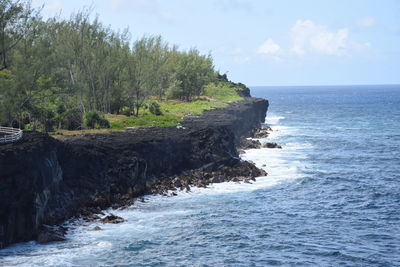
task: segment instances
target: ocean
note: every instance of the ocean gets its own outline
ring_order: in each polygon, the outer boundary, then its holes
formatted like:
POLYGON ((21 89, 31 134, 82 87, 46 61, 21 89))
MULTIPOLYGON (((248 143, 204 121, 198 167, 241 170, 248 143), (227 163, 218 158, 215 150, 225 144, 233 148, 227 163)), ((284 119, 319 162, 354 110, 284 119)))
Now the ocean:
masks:
POLYGON ((100 225, 103 231, 90 231, 97 223, 73 226, 67 235, 69 241, 40 245, 34 242, 16 244, 0 251, 0 266, 218 266, 400 266, 400 86, 391 85, 381 86, 370 86, 258 87, 251 88, 253 96, 268 98, 270 105, 265 123, 274 129, 268 139, 260 142, 275 142, 282 145, 283 149, 248 149, 242 158, 252 161, 270 174, 265 177, 259 177, 253 184, 221 183, 205 189, 193 188, 191 193, 181 192, 176 197, 148 196, 146 202, 135 204, 129 208, 111 212, 128 220, 124 223, 115 225, 110 224, 100 225))

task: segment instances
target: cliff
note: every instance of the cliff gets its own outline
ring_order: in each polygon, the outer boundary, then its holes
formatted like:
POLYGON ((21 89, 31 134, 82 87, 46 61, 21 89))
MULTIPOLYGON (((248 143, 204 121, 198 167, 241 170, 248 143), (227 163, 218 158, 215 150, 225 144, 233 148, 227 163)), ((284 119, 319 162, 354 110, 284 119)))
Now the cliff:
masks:
POLYGON ((201 116, 188 118, 182 123, 183 127, 147 128, 140 128, 130 131, 67 137, 61 141, 42 133, 26 132, 19 142, 0 146, 0 247, 13 243, 37 238, 43 224, 57 224, 75 215, 93 212, 147 193, 154 192, 154 188, 176 175, 181 175, 195 169, 206 169, 214 171, 228 167, 238 166, 239 159, 236 148, 241 137, 250 135, 265 119, 268 103, 265 99, 247 98, 244 101, 233 103, 226 108, 208 111, 201 116))

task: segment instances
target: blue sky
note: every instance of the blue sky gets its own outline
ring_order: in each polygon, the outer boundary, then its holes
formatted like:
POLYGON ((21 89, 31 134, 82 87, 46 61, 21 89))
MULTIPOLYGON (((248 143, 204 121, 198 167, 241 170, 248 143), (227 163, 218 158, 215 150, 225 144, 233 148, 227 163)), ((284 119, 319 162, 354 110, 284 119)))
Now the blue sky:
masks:
POLYGON ((349 84, 400 84, 400 0, 265 0, 163 0, 46 0, 33 0, 33 6, 38 7, 45 3, 42 13, 45 18, 58 14, 68 18, 72 12, 91 6, 94 15, 98 14, 102 22, 117 30, 129 27, 133 40, 144 35, 162 35, 165 40, 184 49, 195 47, 204 53, 211 52, 217 69, 229 76, 232 80, 242 82, 250 86, 263 85, 326 85, 349 84))

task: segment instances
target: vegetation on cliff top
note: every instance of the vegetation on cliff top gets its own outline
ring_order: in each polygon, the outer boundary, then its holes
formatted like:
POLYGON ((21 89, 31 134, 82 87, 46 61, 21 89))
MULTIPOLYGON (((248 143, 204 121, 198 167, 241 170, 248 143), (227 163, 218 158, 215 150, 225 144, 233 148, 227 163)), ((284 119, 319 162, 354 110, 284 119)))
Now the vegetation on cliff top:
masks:
POLYGON ((169 45, 160 37, 144 37, 131 43, 128 30, 118 32, 102 24, 98 18, 90 19, 89 12, 78 12, 69 19, 51 18, 44 22, 39 13, 31 8, 29 0, 5 0, 0 3, 0 125, 4 125, 44 131, 81 130, 87 128, 102 128, 121 129, 131 126, 166 126, 177 125, 184 115, 199 115, 205 110, 224 106, 228 101, 238 101, 247 89, 244 85, 229 82, 226 75, 220 75, 214 68, 211 55, 202 55, 196 48, 185 51, 179 50, 177 46, 169 45))

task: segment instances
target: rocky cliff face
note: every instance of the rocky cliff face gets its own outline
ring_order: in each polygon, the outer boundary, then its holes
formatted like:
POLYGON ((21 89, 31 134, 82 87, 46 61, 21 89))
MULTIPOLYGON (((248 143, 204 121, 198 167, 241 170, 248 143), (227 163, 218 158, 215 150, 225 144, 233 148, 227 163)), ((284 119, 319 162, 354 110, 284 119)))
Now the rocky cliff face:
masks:
POLYGON ((57 147, 60 143, 46 135, 37 133, 31 133, 26 135, 21 143, 5 145, 0 147, 0 236, 1 246, 18 241, 33 239, 35 234, 43 221, 50 199, 59 189, 60 182, 62 181, 62 170, 59 164, 57 147))
POLYGON ((106 208, 124 198, 131 198, 151 192, 154 185, 171 176, 181 174, 187 171, 204 167, 215 169, 232 166, 238 162, 236 147, 241 136, 249 136, 252 132, 265 119, 268 103, 265 99, 247 98, 246 100, 232 104, 227 108, 205 112, 203 116, 185 119, 182 128, 173 127, 157 128, 141 128, 131 131, 70 137, 62 141, 57 140, 41 133, 27 132, 22 140, 17 143, 0 146, 0 247, 16 242, 31 240, 36 238, 43 224, 56 224, 77 214, 83 214, 97 208, 106 208))

